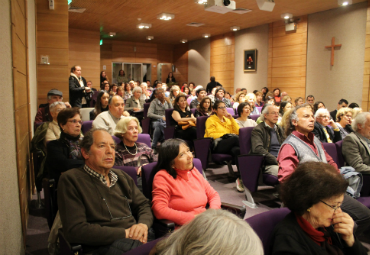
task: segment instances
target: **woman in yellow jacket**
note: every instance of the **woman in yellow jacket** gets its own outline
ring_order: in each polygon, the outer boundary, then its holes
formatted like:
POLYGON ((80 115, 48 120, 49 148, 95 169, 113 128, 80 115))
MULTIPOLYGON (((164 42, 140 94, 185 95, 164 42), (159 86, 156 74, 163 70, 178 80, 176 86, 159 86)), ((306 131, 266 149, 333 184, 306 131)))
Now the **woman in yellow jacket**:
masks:
MULTIPOLYGON (((227 111, 225 103, 222 101, 216 100, 213 106, 213 114, 207 119, 206 124, 205 138, 210 137, 214 139, 212 151, 215 153, 226 154, 233 156, 233 163, 237 165, 237 158, 240 154, 239 139, 239 126, 233 117, 227 111)), ((240 178, 237 178, 236 182, 238 191, 242 192, 244 191, 244 187, 240 178)))

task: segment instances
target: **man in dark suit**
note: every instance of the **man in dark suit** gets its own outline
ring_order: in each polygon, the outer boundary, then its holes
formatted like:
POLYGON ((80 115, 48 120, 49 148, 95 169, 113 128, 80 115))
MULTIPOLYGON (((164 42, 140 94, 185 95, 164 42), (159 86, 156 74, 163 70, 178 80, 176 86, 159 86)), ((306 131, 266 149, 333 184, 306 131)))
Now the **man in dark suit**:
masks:
POLYGON ((348 105, 348 101, 345 99, 340 99, 337 106, 337 109, 331 112, 330 113, 331 118, 335 121, 336 121, 336 115, 338 110, 343 107, 347 107, 348 105))
POLYGON ((322 142, 329 143, 334 143, 338 141, 342 140, 340 132, 340 130, 335 123, 330 117, 329 113, 327 109, 323 109, 321 108, 316 111, 315 115, 315 119, 314 130, 312 131, 317 138, 322 142), (329 124, 332 128, 328 127, 329 124))

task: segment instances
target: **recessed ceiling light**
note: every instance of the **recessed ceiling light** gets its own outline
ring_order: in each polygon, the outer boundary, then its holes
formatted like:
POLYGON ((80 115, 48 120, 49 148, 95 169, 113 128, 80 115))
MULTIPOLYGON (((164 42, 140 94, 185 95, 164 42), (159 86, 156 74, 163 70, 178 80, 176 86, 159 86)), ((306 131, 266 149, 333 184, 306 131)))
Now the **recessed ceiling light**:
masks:
POLYGON ((147 36, 146 39, 149 40, 153 40, 154 38, 154 36, 147 36))
POLYGON ((186 43, 187 41, 187 39, 183 39, 179 41, 182 43, 186 43))
POLYGON ((233 31, 237 31, 240 30, 240 27, 238 26, 233 26, 229 28, 233 31))
POLYGON ((210 34, 203 34, 202 36, 205 38, 209 38, 210 36, 210 34))
POLYGON ((111 37, 115 36, 117 34, 114 32, 110 32, 109 35, 111 37))
POLYGON ((293 16, 293 15, 289 13, 283 13, 285 14, 281 14, 281 18, 286 19, 286 20, 294 17, 293 16))
POLYGON ((157 14, 157 19, 164 20, 170 20, 174 18, 175 16, 176 15, 166 13, 162 13, 158 15, 157 14))
POLYGON ((352 4, 352 0, 338 0, 338 5, 343 6, 347 6, 351 4, 352 4))
POLYGON ((141 23, 137 25, 137 28, 142 29, 147 29, 151 28, 152 25, 148 23, 141 23))
POLYGON ((207 0, 195 0, 196 3, 201 4, 207 4, 207 0))

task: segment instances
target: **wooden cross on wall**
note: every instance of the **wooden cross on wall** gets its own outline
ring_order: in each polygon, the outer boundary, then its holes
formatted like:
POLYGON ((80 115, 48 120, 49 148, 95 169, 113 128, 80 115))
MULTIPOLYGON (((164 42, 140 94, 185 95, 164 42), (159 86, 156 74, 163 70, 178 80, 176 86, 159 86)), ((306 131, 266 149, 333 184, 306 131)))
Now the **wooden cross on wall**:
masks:
POLYGON ((331 66, 335 65, 334 64, 334 53, 335 47, 341 47, 342 45, 343 44, 339 44, 335 45, 335 37, 332 37, 332 42, 330 46, 325 46, 325 48, 330 49, 331 49, 331 66))

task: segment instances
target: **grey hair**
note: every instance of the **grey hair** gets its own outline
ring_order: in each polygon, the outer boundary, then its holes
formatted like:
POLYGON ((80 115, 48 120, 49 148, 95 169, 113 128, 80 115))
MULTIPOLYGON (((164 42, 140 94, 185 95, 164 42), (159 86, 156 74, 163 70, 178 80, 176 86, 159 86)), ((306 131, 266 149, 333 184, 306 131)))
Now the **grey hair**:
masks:
POLYGON ((143 82, 139 85, 142 86, 143 86, 147 87, 147 83, 143 82))
POLYGON ((316 118, 321 114, 325 114, 326 112, 330 117, 330 115, 329 111, 325 108, 319 108, 316 112, 314 116, 316 122, 316 118))
POLYGON ((269 109, 271 106, 275 106, 271 104, 266 104, 266 105, 260 115, 260 120, 264 121, 265 120, 265 116, 264 115, 269 113, 269 109))
POLYGON ((351 127, 352 125, 352 129, 356 132, 358 132, 358 124, 360 124, 362 129, 363 127, 364 129, 365 124, 367 120, 367 118, 370 114, 370 112, 361 112, 363 113, 359 113, 352 122, 351 127))
POLYGON ((54 112, 54 110, 57 105, 61 105, 65 107, 63 108, 66 108, 66 106, 64 102, 57 101, 53 103, 49 106, 49 111, 52 112, 54 112))
POLYGON ((136 121, 136 122, 138 126, 138 132, 141 133, 142 133, 142 129, 140 125, 139 121, 136 117, 128 116, 129 117, 122 118, 119 120, 113 133, 116 136, 120 138, 122 138, 125 133, 126 135, 128 125, 132 120, 136 121))
POLYGON ((170 90, 171 93, 173 90, 179 90, 180 92, 180 87, 176 85, 173 85, 170 90))
POLYGON ((248 223, 230 212, 222 210, 209 209, 194 218, 190 223, 183 226, 177 230, 167 238, 159 242, 156 247, 157 254, 164 255, 180 254, 185 255, 202 255, 247 254, 260 255, 264 254, 262 244, 260 239, 248 223))
MULTIPOLYGON (((51 100, 53 95, 48 95, 47 98, 47 100, 51 100)), ((61 97, 61 100, 63 100, 63 97, 61 97)))
POLYGON ((295 127, 292 122, 294 119, 297 123, 299 120, 297 113, 297 109, 298 110, 302 108, 308 108, 312 110, 310 111, 313 111, 311 106, 309 104, 305 103, 304 104, 297 106, 294 108, 289 112, 290 116, 286 116, 287 120, 285 131, 285 134, 287 138, 291 133, 291 132, 295 130, 295 127))
POLYGON ((103 131, 109 133, 106 129, 102 128, 94 128, 90 130, 85 134, 84 135, 83 139, 80 142, 80 147, 86 151, 86 153, 89 153, 91 147, 94 142, 93 135, 96 131, 103 131))
POLYGON ((142 92, 142 91, 141 87, 137 86, 133 89, 132 93, 135 93, 136 91, 140 91, 141 94, 142 92))

